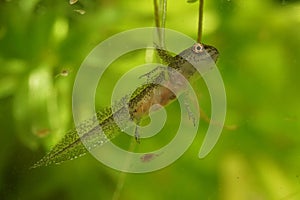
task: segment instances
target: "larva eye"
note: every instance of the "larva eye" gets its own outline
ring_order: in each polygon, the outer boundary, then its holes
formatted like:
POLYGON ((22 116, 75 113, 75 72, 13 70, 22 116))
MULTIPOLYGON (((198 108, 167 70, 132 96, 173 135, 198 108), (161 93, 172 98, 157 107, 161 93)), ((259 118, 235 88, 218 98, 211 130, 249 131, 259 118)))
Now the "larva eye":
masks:
POLYGON ((198 53, 200 53, 204 51, 204 46, 202 44, 198 43, 196 43, 195 45, 194 43, 193 49, 192 47, 193 52, 198 53))

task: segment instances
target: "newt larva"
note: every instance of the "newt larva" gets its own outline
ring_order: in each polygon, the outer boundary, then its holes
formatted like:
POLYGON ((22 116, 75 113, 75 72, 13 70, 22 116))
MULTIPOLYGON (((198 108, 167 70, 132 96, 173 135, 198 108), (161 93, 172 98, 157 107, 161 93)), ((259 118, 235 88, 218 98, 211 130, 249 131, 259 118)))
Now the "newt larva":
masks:
MULTIPOLYGON (((122 132, 122 131, 114 121, 114 116, 118 116, 118 119, 122 117, 123 112, 128 110, 121 106, 121 107, 113 112, 111 108, 108 108, 98 112, 96 117, 83 122, 77 127, 67 132, 67 133, 60 142, 53 147, 51 151, 47 154, 39 161, 32 166, 32 168, 53 164, 57 164, 65 161, 74 159, 87 153, 91 149, 87 149, 83 143, 87 144, 91 148, 99 146, 112 139, 122 132), (97 122, 98 126, 93 126, 94 122, 97 122), (103 131, 104 132, 99 131, 99 125, 103 131), (78 131, 83 134, 78 134, 78 131)), ((159 104, 162 106, 166 106, 176 99, 176 95, 169 89, 159 84, 161 81, 165 81, 169 84, 180 84, 180 81, 173 78, 166 80, 162 71, 155 79, 154 83, 148 83, 138 88, 131 96, 127 105, 131 119, 137 122, 148 115, 150 107, 155 104, 159 104)), ((216 61, 219 54, 217 48, 204 44, 197 43, 173 57, 165 50, 161 49, 157 49, 158 54, 163 61, 167 63, 169 67, 174 69, 182 75, 185 79, 189 80, 197 71, 191 63, 201 64, 211 60, 216 61)), ((135 139, 139 140, 138 135, 135 139)))

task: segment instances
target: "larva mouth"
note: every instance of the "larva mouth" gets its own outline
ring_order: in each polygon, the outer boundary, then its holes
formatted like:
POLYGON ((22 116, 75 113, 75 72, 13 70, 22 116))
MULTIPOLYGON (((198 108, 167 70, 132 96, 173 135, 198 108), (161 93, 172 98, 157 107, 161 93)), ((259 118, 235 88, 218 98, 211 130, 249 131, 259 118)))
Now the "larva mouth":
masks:
POLYGON ((219 56, 219 51, 214 47, 209 45, 203 44, 204 47, 206 52, 210 55, 215 62, 216 62, 219 56))

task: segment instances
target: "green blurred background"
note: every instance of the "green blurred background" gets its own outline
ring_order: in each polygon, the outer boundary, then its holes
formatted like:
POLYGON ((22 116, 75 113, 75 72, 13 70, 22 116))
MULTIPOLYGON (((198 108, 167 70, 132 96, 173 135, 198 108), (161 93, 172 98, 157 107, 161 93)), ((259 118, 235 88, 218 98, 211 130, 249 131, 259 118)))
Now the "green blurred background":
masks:
MULTIPOLYGON (((300 199, 300 78, 300 2, 295 0, 211 0, 205 1, 204 16, 204 32, 203 41, 218 48, 220 55, 218 63, 226 88, 228 104, 226 124, 238 126, 237 130, 224 130, 218 143, 211 153, 203 160, 198 159, 197 154, 208 125, 201 122, 198 135, 194 143, 182 157, 170 166, 156 172, 144 174, 127 174, 119 199, 143 199, 147 200, 174 199, 215 199, 230 200, 253 199, 272 199, 285 200, 300 199)), ((0 0, 0 121, 1 125, 0 152, 0 199, 80 199, 112 199, 120 179, 120 173, 103 165, 90 155, 58 165, 33 169, 28 168, 43 156, 73 126, 71 107, 73 81, 81 62, 98 43, 115 34, 129 29, 154 25, 153 12, 153 1, 121 0, 82 0, 71 6, 68 1, 48 0, 0 0)), ((179 31, 195 39, 197 38, 198 3, 188 3, 184 0, 168 1, 166 27, 179 31)), ((99 106, 108 103, 114 80, 128 69, 143 61, 145 55, 141 54, 136 56, 128 56, 118 62, 118 67, 108 70, 105 90, 97 93, 99 106)), ((201 107, 209 113, 210 103, 208 94, 202 81, 194 85, 200 91, 201 107)), ((168 107, 168 114, 177 114, 177 103, 168 107)), ((170 138, 166 137, 161 143, 167 142, 170 138)))

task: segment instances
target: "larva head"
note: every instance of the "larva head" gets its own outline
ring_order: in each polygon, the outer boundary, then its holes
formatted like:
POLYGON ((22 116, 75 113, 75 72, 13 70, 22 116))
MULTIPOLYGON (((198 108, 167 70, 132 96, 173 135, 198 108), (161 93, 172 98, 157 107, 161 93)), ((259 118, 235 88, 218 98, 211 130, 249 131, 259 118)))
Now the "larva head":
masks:
POLYGON ((214 47, 209 45, 199 43, 195 43, 193 46, 185 50, 179 54, 182 57, 188 61, 192 61, 194 63, 200 62, 206 60, 212 59, 215 63, 216 62, 219 55, 219 54, 218 50, 214 47))
POLYGON ((215 47, 204 44, 196 43, 191 47, 183 51, 178 55, 185 60, 184 64, 181 64, 180 69, 181 73, 187 78, 192 77, 197 70, 202 75, 205 73, 209 71, 214 68, 216 62, 219 54, 218 50, 215 47))

